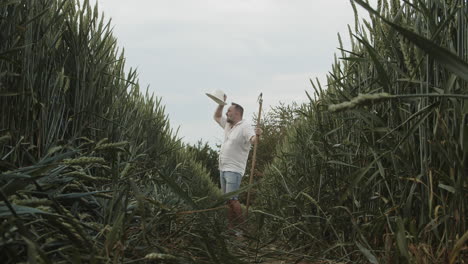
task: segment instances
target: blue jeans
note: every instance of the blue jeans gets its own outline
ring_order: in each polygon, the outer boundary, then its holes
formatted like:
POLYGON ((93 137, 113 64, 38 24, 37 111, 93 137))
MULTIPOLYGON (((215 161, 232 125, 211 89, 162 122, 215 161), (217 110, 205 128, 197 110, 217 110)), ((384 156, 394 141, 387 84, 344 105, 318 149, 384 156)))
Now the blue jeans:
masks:
MULTIPOLYGON (((240 173, 228 171, 220 171, 220 179, 221 189, 223 193, 224 194, 232 192, 237 191, 240 187, 242 176, 240 173)), ((238 200, 238 195, 234 195, 236 196, 231 197, 231 200, 238 200)))

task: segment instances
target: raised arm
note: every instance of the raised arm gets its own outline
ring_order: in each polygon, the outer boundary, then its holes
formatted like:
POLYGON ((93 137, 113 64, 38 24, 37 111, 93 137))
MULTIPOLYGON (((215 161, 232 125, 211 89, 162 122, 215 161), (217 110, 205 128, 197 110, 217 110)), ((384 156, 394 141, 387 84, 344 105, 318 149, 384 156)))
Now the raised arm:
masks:
MULTIPOLYGON (((222 114, 224 106, 225 105, 218 105, 218 106, 214 114, 214 120, 218 123, 220 123, 221 122, 222 114)), ((228 96, 224 95, 224 101, 226 101, 227 97, 228 96)))
POLYGON ((222 117, 222 113, 224 106, 225 105, 219 105, 216 110, 214 114, 214 120, 219 123, 222 117))

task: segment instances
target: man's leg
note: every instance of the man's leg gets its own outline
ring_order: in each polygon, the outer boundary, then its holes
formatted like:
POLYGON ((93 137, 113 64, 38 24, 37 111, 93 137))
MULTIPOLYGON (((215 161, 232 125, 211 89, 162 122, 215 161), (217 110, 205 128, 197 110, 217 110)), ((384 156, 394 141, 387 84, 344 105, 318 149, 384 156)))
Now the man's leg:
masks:
POLYGON ((228 203, 228 214, 229 228, 235 228, 235 227, 243 222, 243 218, 242 209, 239 201, 237 200, 229 200, 228 203))
MULTIPOLYGON (((233 228, 237 225, 243 222, 243 218, 242 209, 239 201, 238 200, 238 195, 234 195, 228 202, 228 214, 229 228, 233 228)), ((242 177, 240 173, 232 172, 224 172, 225 188, 225 193, 236 191, 240 188, 241 179, 242 177)))
POLYGON ((226 192, 226 181, 224 177, 224 173, 225 173, 224 171, 220 171, 220 181, 221 191, 224 195, 226 192))

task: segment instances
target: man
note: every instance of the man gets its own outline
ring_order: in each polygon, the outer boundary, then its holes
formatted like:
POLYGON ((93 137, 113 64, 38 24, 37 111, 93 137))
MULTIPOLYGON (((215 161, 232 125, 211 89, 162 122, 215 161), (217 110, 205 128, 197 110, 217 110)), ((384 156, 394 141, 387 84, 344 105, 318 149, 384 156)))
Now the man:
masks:
MULTIPOLYGON (((216 110, 214 116, 215 121, 224 129, 224 138, 219 157, 220 180, 222 192, 227 193, 238 190, 240 186, 242 178, 244 174, 251 145, 257 141, 262 133, 260 128, 255 129, 243 120, 243 107, 233 102, 227 111, 226 116, 221 115, 225 105, 219 105, 216 110)), ((229 228, 233 228, 236 224, 243 222, 242 210, 236 194, 228 202, 228 212, 229 228)), ((226 101, 226 95, 223 100, 226 101)))

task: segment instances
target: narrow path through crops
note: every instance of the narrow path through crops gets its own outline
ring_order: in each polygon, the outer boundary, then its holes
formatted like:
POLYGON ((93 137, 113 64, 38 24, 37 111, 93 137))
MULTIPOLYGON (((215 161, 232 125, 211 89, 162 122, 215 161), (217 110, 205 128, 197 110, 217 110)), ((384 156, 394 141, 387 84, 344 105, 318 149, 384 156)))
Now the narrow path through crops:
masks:
POLYGON ((305 260, 305 256, 301 254, 293 252, 289 252, 274 245, 274 243, 262 243, 257 240, 258 239, 247 234, 241 237, 232 236, 232 238, 227 242, 231 247, 231 253, 246 263, 277 264, 337 264, 336 262, 324 261, 315 261, 305 260))

